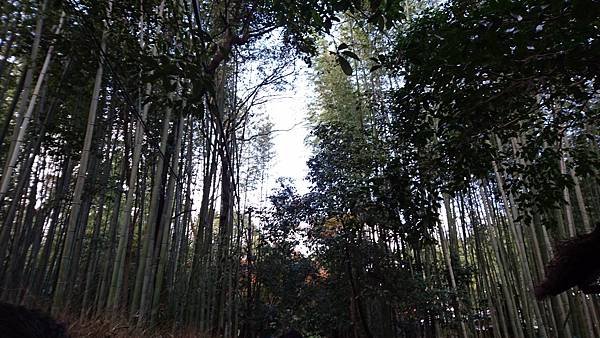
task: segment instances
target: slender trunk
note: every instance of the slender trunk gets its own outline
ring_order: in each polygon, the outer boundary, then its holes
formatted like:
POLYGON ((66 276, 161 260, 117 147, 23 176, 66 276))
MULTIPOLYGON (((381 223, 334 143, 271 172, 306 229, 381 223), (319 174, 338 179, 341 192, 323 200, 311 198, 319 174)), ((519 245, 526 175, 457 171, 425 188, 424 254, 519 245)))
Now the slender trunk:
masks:
MULTIPOLYGON (((438 223, 438 231, 440 238, 441 245, 444 258, 448 271, 450 282, 451 287, 455 294, 457 294, 457 287, 451 260, 449 253, 448 245, 441 223, 438 223)), ((460 323, 461 334, 463 338, 468 338, 467 330, 464 322, 461 316, 461 306, 460 301, 456 295, 456 305, 457 303, 456 315, 459 319, 460 323)), ((445 207, 447 214, 448 224, 455 222, 450 213, 450 198, 448 194, 444 194, 443 198, 445 207)))
MULTIPOLYGON (((118 241, 117 253, 115 259, 111 281, 107 307, 113 311, 118 311, 118 308, 121 304, 122 289, 125 271, 125 263, 126 255, 129 239, 129 231, 131 220, 131 214, 137 182, 137 178, 141 152, 142 142, 144 134, 144 127, 150 104, 146 103, 143 108, 141 119, 137 121, 136 126, 134 146, 132 161, 127 194, 124 207, 119 218, 118 241)), ((147 83, 146 90, 146 98, 151 94, 151 85, 147 83)))
POLYGON ((177 124, 178 126, 175 135, 176 143, 174 148, 171 169, 171 173, 165 199, 167 204, 161 219, 161 230, 162 232, 160 244, 160 253, 158 259, 158 265, 155 280, 154 293, 152 300, 151 322, 154 322, 157 316, 158 312, 160 298, 160 294, 164 277, 168 256, 169 233, 174 200, 174 190, 176 182, 179 178, 173 174, 179 172, 179 155, 181 151, 184 122, 184 117, 180 117, 177 124))
POLYGON ((162 191, 165 161, 171 117, 171 110, 169 108, 164 119, 159 150, 157 151, 156 156, 157 162, 152 189, 150 207, 143 238, 143 244, 141 254, 136 276, 136 281, 130 313, 131 317, 137 312, 139 312, 138 324, 142 324, 148 318, 149 312, 149 305, 153 302, 147 297, 151 296, 150 280, 155 273, 152 269, 154 257, 157 223, 160 222, 159 212, 161 208, 161 202, 164 203, 162 191))
MULTIPOLYGON (((69 277, 73 268, 72 263, 75 244, 75 235, 77 230, 85 184, 88 173, 88 165, 94 132, 97 111, 103 76, 103 64, 100 60, 96 73, 93 92, 89 110, 86 130, 76 182, 74 190, 69 220, 63 254, 59 270, 59 275, 53 299, 53 314, 67 306, 69 302, 65 298, 65 294, 70 283, 69 277)), ((101 53, 104 52, 106 43, 106 30, 103 34, 101 44, 101 53)), ((83 222, 78 225, 86 227, 83 222)), ((111 2, 109 2, 109 14, 110 12, 111 2)), ((83 233, 84 229, 78 229, 83 233)))
MULTIPOLYGON (((6 168, 0 182, 0 206, 3 204, 5 199, 16 163, 21 151, 21 148, 24 142, 26 132, 31 119, 32 119, 32 114, 43 83, 52 59, 54 48, 54 42, 49 48, 47 52, 46 57, 39 75, 25 115, 23 117, 23 121, 13 143, 14 145, 9 153, 6 168)), ((58 25, 54 33, 56 36, 60 33, 65 16, 63 11, 58 25)))

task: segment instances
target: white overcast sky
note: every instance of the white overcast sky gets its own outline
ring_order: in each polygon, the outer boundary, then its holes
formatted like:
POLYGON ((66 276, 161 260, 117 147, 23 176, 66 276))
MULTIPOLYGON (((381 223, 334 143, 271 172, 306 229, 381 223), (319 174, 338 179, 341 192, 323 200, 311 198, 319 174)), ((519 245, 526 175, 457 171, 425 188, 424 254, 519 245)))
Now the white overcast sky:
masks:
POLYGON ((307 167, 306 163, 311 152, 305 144, 305 140, 308 133, 306 118, 308 113, 308 107, 313 91, 304 66, 299 67, 299 72, 294 79, 292 87, 287 90, 277 93, 277 97, 264 104, 264 108, 270 119, 274 124, 273 129, 278 131, 274 132, 273 137, 275 156, 272 162, 268 173, 269 179, 266 185, 267 193, 277 186, 276 179, 280 177, 287 177, 292 178, 299 193, 305 193, 308 189, 308 183, 305 179, 307 172, 307 167))

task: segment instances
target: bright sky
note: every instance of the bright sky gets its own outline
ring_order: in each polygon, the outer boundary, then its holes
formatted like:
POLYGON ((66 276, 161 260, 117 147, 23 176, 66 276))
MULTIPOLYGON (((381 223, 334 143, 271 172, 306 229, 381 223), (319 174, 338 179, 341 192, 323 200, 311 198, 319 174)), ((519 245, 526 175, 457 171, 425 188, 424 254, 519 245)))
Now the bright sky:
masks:
POLYGON ((307 172, 306 163, 311 153, 304 143, 308 132, 306 119, 308 112, 308 107, 312 94, 312 88, 309 80, 303 65, 299 67, 300 71, 294 80, 292 88, 278 93, 277 97, 266 103, 264 107, 270 119, 274 123, 273 130, 279 130, 273 134, 273 139, 275 155, 268 174, 269 178, 266 187, 268 193, 277 186, 276 179, 280 177, 287 177, 292 178, 299 193, 307 193, 309 184, 305 179, 307 172))
MULTIPOLYGON (((287 79, 290 84, 279 90, 269 89, 258 96, 269 99, 252 109, 260 110, 268 116, 273 125, 272 137, 274 156, 267 170, 265 183, 261 190, 248 191, 247 202, 256 207, 269 207, 268 197, 272 194, 273 189, 278 188, 277 179, 281 177, 291 178, 298 193, 303 194, 308 192, 309 182, 305 180, 308 170, 306 163, 310 155, 310 150, 305 144, 305 140, 308 135, 307 121, 308 113, 308 106, 312 99, 314 91, 308 74, 307 67, 302 61, 298 61, 294 68, 298 71, 287 79)), ((197 186, 193 195, 194 209, 198 210, 201 202, 202 191, 201 186, 197 186)), ((246 84, 245 88, 250 88, 262 79, 254 73, 244 79, 251 84, 246 84)), ((197 179, 197 184, 201 184, 201 179, 197 179)), ((291 65, 289 71, 294 70, 291 65)))

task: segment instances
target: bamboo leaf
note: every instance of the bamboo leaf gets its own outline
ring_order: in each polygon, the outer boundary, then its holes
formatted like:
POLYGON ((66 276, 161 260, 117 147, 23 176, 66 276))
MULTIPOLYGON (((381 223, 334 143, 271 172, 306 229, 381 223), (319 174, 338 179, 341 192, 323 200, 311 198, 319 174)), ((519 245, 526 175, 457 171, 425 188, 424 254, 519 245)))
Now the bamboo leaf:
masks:
POLYGON ((352 75, 353 71, 353 70, 350 64, 346 59, 341 56, 338 56, 337 61, 340 65, 344 73, 349 76, 352 75))
POLYGON ((345 51, 343 51, 342 54, 344 54, 346 56, 356 60, 360 60, 360 59, 354 52, 347 50, 345 51))

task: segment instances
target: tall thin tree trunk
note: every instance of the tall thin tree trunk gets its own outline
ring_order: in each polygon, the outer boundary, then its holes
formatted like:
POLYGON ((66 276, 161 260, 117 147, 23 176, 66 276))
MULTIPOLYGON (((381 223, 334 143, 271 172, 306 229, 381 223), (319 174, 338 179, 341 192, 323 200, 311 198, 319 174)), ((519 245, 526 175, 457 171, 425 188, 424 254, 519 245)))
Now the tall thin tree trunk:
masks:
MULTIPOLYGON (((68 301, 65 297, 66 290, 70 283, 69 277, 73 268, 72 263, 75 243, 75 239, 82 202, 82 198, 88 172, 88 165, 94 132, 97 111, 103 76, 103 62, 100 61, 97 68, 91 102, 89 107, 87 125, 76 182, 73 194, 71 209, 64 248, 61 263, 59 269, 59 275, 53 299, 53 314, 68 306, 68 301)), ((103 34, 101 41, 100 53, 104 52, 106 48, 106 30, 103 34)), ((111 10, 111 1, 109 5, 108 14, 111 10)), ((85 227, 85 223, 79 225, 85 227)))
MULTIPOLYGON (((148 112, 150 103, 146 103, 143 108, 141 119, 137 121, 136 125, 134 147, 132 158, 131 170, 129 179, 127 195, 124 207, 119 217, 118 236, 118 244, 110 286, 107 307, 116 312, 121 304, 122 285, 124 281, 126 252, 129 240, 129 229, 131 221, 131 212, 134 200, 134 195, 136 188, 138 171, 141 153, 142 142, 144 134, 144 125, 148 112)), ((151 95, 151 84, 147 84, 146 89, 146 96, 151 95)))
MULTIPOLYGON (((9 153, 7 163, 0 182, 0 206, 3 205, 17 160, 20 154, 22 145, 23 145, 27 128, 30 122, 35 105, 50 64, 55 46, 53 42, 48 49, 45 60, 39 75, 25 115, 23 117, 23 121, 14 140, 14 145, 9 153)), ((54 33, 56 36, 60 33, 64 20, 65 14, 63 11, 58 25, 54 33)))

